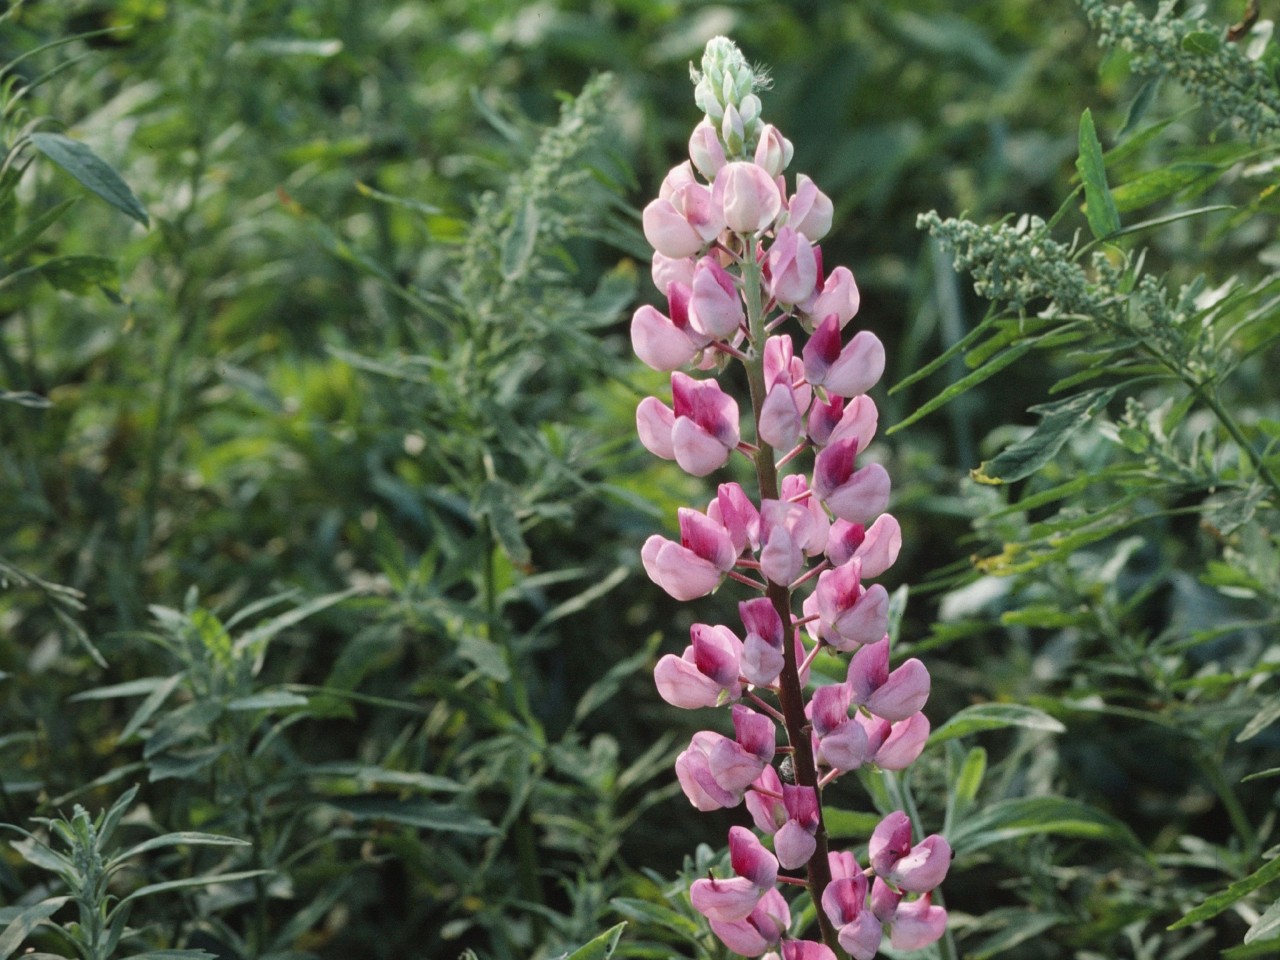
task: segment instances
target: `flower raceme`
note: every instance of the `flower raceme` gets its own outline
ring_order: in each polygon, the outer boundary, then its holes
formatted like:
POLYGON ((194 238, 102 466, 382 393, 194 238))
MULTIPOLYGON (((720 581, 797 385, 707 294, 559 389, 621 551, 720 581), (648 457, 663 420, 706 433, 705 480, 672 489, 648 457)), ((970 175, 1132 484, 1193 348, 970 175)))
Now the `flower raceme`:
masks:
POLYGON ((902 770, 919 756, 928 738, 929 670, 915 657, 891 667, 888 591, 872 581, 894 565, 903 533, 888 509, 891 484, 885 467, 865 457, 879 423, 870 391, 885 371, 885 349, 873 332, 846 331, 861 305, 857 284, 846 266, 825 271, 820 243, 832 227, 833 205, 811 178, 799 173, 787 192, 792 143, 760 117, 759 80, 731 42, 717 37, 707 45, 694 96, 705 115, 689 138, 689 159, 672 169, 642 216, 643 232, 654 249, 652 276, 668 312, 642 305, 634 314, 630 338, 641 361, 670 375, 671 404, 648 396, 636 408, 637 429, 644 448, 697 477, 710 476, 740 453, 754 469, 757 490, 751 495, 737 482, 722 482, 705 510, 678 509, 679 540, 651 535, 640 552, 648 577, 677 601, 697 600, 732 580, 750 593, 738 606, 742 629, 695 622, 683 653, 663 655, 653 671, 659 694, 684 710, 729 708, 732 731, 700 730, 676 760, 676 776, 690 804, 703 811, 743 806, 770 850, 748 826, 733 826, 728 836, 731 875, 696 879, 690 899, 729 950, 770 960, 834 960, 840 953, 871 960, 886 934, 894 950, 924 947, 945 934, 947 912, 933 901, 951 861, 951 847, 940 835, 914 840, 915 827, 903 811, 890 811, 871 835, 865 869, 850 853, 829 850, 822 815, 823 792, 852 769, 902 770), (804 939, 778 884, 806 886, 817 911, 818 940, 804 939), (815 655, 850 654, 845 680, 808 689, 815 655), (735 361, 744 366, 751 408, 745 428, 738 403, 715 377, 735 361))

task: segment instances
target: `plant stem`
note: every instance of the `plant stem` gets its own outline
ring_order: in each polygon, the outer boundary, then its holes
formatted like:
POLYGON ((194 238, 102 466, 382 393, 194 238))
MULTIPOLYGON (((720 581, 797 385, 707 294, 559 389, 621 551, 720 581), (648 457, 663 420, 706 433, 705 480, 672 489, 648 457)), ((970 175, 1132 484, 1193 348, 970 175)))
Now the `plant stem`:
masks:
MULTIPOLYGON (((807 865, 808 887, 824 943, 839 957, 843 957, 835 929, 821 906, 823 893, 831 881, 827 837, 822 812, 820 787, 804 710, 804 698, 795 651, 795 633, 790 587, 767 581, 766 593, 785 627, 783 645, 784 665, 779 678, 778 694, 788 740, 793 749, 792 759, 796 784, 813 787, 818 799, 818 823, 815 835, 815 851, 807 865)), ((745 362, 754 417, 758 424, 766 392, 763 362, 764 327, 760 269, 754 241, 749 241, 742 263, 743 290, 752 349, 745 362)), ((779 482, 772 447, 757 436, 759 449, 754 458, 761 500, 779 498, 779 482)))

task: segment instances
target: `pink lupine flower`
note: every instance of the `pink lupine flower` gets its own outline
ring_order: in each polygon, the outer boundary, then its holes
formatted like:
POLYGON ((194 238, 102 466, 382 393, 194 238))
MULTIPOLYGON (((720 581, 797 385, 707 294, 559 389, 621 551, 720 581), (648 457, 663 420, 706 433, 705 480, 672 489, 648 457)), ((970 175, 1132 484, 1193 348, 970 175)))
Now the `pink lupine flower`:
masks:
POLYGON ((860 561, 862 578, 875 578, 894 564, 900 551, 902 538, 900 525, 891 514, 883 513, 869 528, 844 520, 837 520, 832 523, 826 546, 826 556, 833 566, 843 565, 856 557, 860 561))
POLYGON ((778 335, 770 337, 766 340, 763 352, 763 369, 766 387, 771 387, 779 383, 786 383, 793 388, 798 406, 802 411, 809 407, 812 396, 812 390, 806 382, 804 363, 801 357, 796 356, 790 335, 778 335))
POLYGON ((876 733, 868 739, 878 743, 872 759, 876 766, 885 770, 903 770, 917 759, 927 742, 930 731, 930 724, 924 713, 917 713, 906 719, 891 724, 879 718, 858 715, 857 719, 864 727, 876 729, 876 733))
POLYGON ((821 498, 836 517, 853 522, 868 523, 888 507, 890 492, 890 482, 887 471, 880 464, 874 463, 855 470, 855 458, 860 448, 857 437, 847 436, 831 442, 817 454, 811 487, 814 493, 821 498))
POLYGON ((745 318, 742 301, 732 277, 720 264, 716 256, 708 255, 698 261, 695 269, 688 315, 689 323, 693 330, 709 339, 730 339, 737 333, 745 318))
POLYGON ((909 659, 891 673, 889 669, 889 639, 886 635, 879 641, 864 646, 856 652, 849 665, 847 682, 851 691, 853 703, 867 708, 872 714, 891 722, 906 719, 921 710, 927 700, 930 690, 930 677, 927 669, 921 661, 915 658, 909 659))
POLYGON ((803 431, 804 423, 794 390, 789 383, 779 381, 770 388, 761 407, 757 430, 760 440, 776 449, 787 450, 797 443, 803 431))
POLYGON ((860 294, 852 273, 846 267, 838 266, 825 278, 816 277, 813 291, 801 304, 799 300, 801 312, 815 321, 819 321, 831 314, 837 315, 841 329, 857 314, 860 304, 860 294))
POLYGON ((760 533, 760 517, 757 509, 740 485, 734 481, 719 485, 716 496, 708 505, 707 516, 723 526, 729 534, 736 553, 741 554, 747 547, 758 548, 760 533))
MULTIPOLYGON (((817 586, 810 598, 813 612, 818 614, 819 637, 838 650, 847 651, 868 643, 873 643, 884 636, 887 629, 888 607, 888 593, 878 584, 866 589, 861 584, 860 565, 856 560, 822 573, 819 577, 817 586)), ((806 601, 805 609, 808 613, 811 605, 806 601)))
POLYGON ((689 746, 676 758, 675 769, 678 781, 687 798, 696 809, 704 812, 736 806, 742 799, 742 793, 729 790, 719 784, 712 770, 711 755, 714 746, 720 741, 726 739, 722 735, 707 731, 695 732, 689 746))
POLYGON ((687 508, 677 510, 682 542, 678 544, 658 535, 649 536, 642 548, 642 561, 649 577, 676 600, 688 600, 707 595, 717 587, 723 574, 733 567, 737 555, 728 531, 709 517, 687 508))
POLYGON ((817 399, 812 405, 807 422, 807 435, 813 444, 820 447, 826 445, 832 432, 840 422, 845 410, 845 398, 838 395, 830 395, 827 400, 817 399))
POLYGON ((869 741, 866 731, 856 718, 849 717, 851 702, 848 687, 844 684, 832 684, 817 689, 812 696, 808 711, 811 721, 817 762, 842 772, 856 770, 871 759, 875 748, 869 741))
POLYGON ((730 950, 744 957, 757 957, 777 945, 791 923, 791 914, 786 900, 777 889, 767 889, 746 919, 731 922, 711 920, 710 925, 712 930, 730 950))
POLYGON ((691 161, 701 175, 708 181, 713 181, 717 173, 726 163, 725 152, 713 124, 704 118, 693 130, 689 143, 689 150, 691 161))
POLYGON ((871 960, 879 948, 883 933, 881 924, 867 905, 868 884, 863 874, 859 873, 852 877, 836 879, 828 886, 822 897, 822 908, 837 930, 839 944, 857 960, 871 960))
POLYGON ((736 701, 742 696, 742 689, 739 679, 739 668, 742 655, 742 643, 727 627, 695 624, 691 627, 691 643, 679 657, 671 654, 663 656, 655 667, 654 675, 659 694, 671 705, 686 709, 716 706, 725 701, 736 701))
POLYGON ((796 193, 790 199, 788 206, 788 223, 791 227, 814 243, 819 242, 830 230, 833 218, 833 204, 829 197, 820 191, 809 177, 799 173, 796 178, 796 193))
POLYGON ((836 960, 834 952, 823 943, 806 940, 789 940, 782 943, 782 960, 836 960))
POLYGON ((812 521, 811 533, 803 547, 807 556, 815 557, 825 552, 832 522, 818 497, 811 496, 807 481, 803 474, 789 474, 782 479, 780 486, 780 498, 786 502, 803 504, 808 511, 812 521))
POLYGON ((781 134, 773 124, 765 124, 762 129, 754 156, 755 163, 767 171, 769 177, 778 177, 789 165, 793 157, 794 149, 790 141, 781 134))
POLYGON ((773 500, 764 500, 761 505, 761 545, 760 559, 761 571, 770 581, 785 586, 797 578, 804 568, 805 555, 815 532, 812 518, 808 509, 803 505, 773 500))
POLYGON ((699 381, 677 370, 671 374, 673 409, 648 396, 637 406, 637 429, 642 444, 654 455, 676 461, 685 471, 697 476, 704 476, 723 466, 740 441, 737 404, 712 380, 699 381))
POLYGON ((817 279, 817 262, 812 245, 808 239, 789 226, 779 228, 773 244, 769 248, 768 258, 770 293, 778 303, 788 305, 801 303, 812 296, 817 279))
POLYGON ((657 370, 672 371, 690 362, 696 354, 710 342, 710 338, 691 327, 689 309, 691 288, 677 280, 672 280, 666 288, 670 317, 651 306, 640 306, 632 317, 631 335, 633 348, 639 358, 649 366, 657 370))
POLYGON ((861 451, 866 449, 875 435, 878 425, 878 410, 873 400, 864 394, 852 398, 845 404, 839 419, 826 441, 826 446, 847 438, 855 438, 858 443, 857 449, 861 451))
POLYGON ((739 234, 754 235, 770 227, 781 211, 783 199, 770 173, 757 163, 744 161, 734 161, 727 164, 718 171, 712 186, 712 202, 719 210, 728 229, 739 234))
POLYGON ((932 905, 930 893, 913 901, 903 902, 898 905, 890 922, 890 945, 898 950, 917 950, 936 942, 945 932, 947 917, 945 909, 932 905))
POLYGON ((695 881, 689 889, 694 908, 711 920, 731 922, 745 919, 751 914, 766 892, 775 888, 778 866, 776 859, 748 829, 735 825, 729 829, 730 858, 735 877, 724 880, 705 878, 695 881))
POLYGON ((803 359, 806 378, 811 385, 825 387, 828 392, 849 398, 864 394, 880 379, 885 367, 885 353, 881 341, 868 331, 860 331, 842 348, 840 327, 837 314, 828 315, 818 325, 803 350, 803 359))
POLYGON ((655 289, 668 296, 671 283, 680 283, 687 289, 691 288, 695 266, 697 261, 695 257, 672 258, 655 251, 652 259, 651 274, 655 289))
POLYGON ((668 257, 681 258, 695 255, 724 229, 721 212, 712 202, 710 188, 696 181, 690 164, 685 162, 668 173, 657 198, 648 204, 642 212, 642 228, 647 241, 659 252, 668 257))
POLYGON ((784 665, 783 624, 771 600, 765 596, 739 603, 739 612, 746 630, 741 668, 743 676, 751 683, 758 686, 767 686, 775 682, 784 665))
POLYGON ((912 825, 906 814, 896 810, 884 818, 873 832, 869 841, 868 856, 872 867, 878 877, 906 892, 925 893, 937 887, 945 877, 950 866, 952 854, 950 846, 944 838, 935 834, 912 846, 912 825))
POLYGON ((798 869, 809 861, 816 849, 815 835, 819 820, 818 796, 812 786, 784 784, 782 789, 787 819, 775 833, 775 853, 780 866, 786 869, 798 869))
POLYGON ((744 794, 744 803, 756 826, 763 834, 772 835, 787 821, 788 817, 786 806, 781 798, 783 785, 776 770, 771 765, 765 767, 750 789, 744 794))

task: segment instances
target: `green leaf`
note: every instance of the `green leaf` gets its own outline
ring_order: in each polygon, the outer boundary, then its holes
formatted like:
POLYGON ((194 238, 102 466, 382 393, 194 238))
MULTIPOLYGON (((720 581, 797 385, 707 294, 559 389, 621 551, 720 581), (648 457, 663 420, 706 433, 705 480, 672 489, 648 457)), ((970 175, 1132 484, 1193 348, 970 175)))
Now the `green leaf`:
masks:
POLYGON ((111 858, 108 862, 106 869, 111 870, 114 865, 121 865, 131 858, 147 851, 166 847, 183 845, 226 846, 251 846, 248 841, 223 835, 191 831, 171 833, 148 839, 111 858))
POLYGON ((145 209, 129 187, 114 169, 99 157, 84 143, 59 134, 38 132, 31 134, 29 139, 34 147, 96 195, 144 226, 149 226, 149 219, 145 209))
POLYGON ((46 409, 52 407, 52 402, 43 396, 29 391, 11 391, 0 389, 0 402, 7 402, 34 409, 46 409))
POLYGON ((340 762, 309 765, 302 768, 303 774, 309 777, 349 780, 361 785, 384 785, 430 792, 460 792, 465 789, 464 785, 448 777, 420 772, 393 770, 375 766, 340 762))
POLYGON ((1124 823, 1086 803, 1062 797, 1043 796, 1007 799, 981 810, 955 827, 949 839, 957 853, 966 855, 991 845, 1023 837, 1048 834, 1094 840, 1118 842, 1135 849, 1141 849, 1141 843, 1124 823))
POLYGON ((149 757, 147 762, 150 783, 168 779, 188 780, 205 770, 220 758, 226 751, 226 744, 215 744, 207 746, 179 752, 166 752, 156 756, 149 757))
POLYGON ((33 930, 70 900, 70 897, 65 896, 47 899, 24 909, 11 920, 0 938, 0 960, 8 960, 20 947, 33 930))
POLYGON ((1056 733, 1065 733, 1065 726, 1055 718, 1036 708, 1018 704, 988 703, 973 705, 960 710, 933 732, 929 739, 930 745, 974 733, 1013 726, 1056 733))
MULTIPOLYGON (((1001 912, 1003 920, 1005 914, 1009 918, 1003 923, 1003 928, 965 951, 966 960, 987 960, 1028 940, 1059 924, 1070 922, 1071 918, 1062 914, 1050 914, 1034 913, 1028 910, 1009 909, 1001 912)), ((983 921, 987 920, 989 916, 983 916, 983 921)))
POLYGON ((125 960, 218 960, 217 956, 202 949, 175 949, 167 950, 150 951, 140 954, 132 955, 125 960))
POLYGON ((1133 210, 1166 198, 1208 177, 1220 172, 1221 168, 1217 164, 1185 162, 1173 164, 1144 174, 1116 187, 1112 192, 1113 201, 1121 212, 1133 210))
POLYGON ((457 650, 459 655, 469 662, 485 676, 500 683, 506 683, 511 677, 511 668, 507 661, 506 654, 501 646, 487 639, 472 635, 466 635, 460 639, 457 650))
POLYGON ((824 808, 823 819, 829 838, 836 840, 865 840, 883 818, 880 814, 874 812, 856 811, 832 808, 824 808))
POLYGON ((692 940, 700 935, 702 931, 697 921, 665 905, 636 898, 614 898, 610 902, 617 912, 623 916, 641 923, 648 923, 670 931, 678 935, 692 940))
POLYGON ((625 921, 613 927, 596 937, 581 947, 569 953, 561 955, 560 960, 607 960, 613 953, 616 948, 626 925, 625 921))
POLYGON ((1085 190, 1086 217, 1095 239, 1103 239, 1115 233, 1121 227, 1119 213, 1107 184, 1102 149, 1097 136, 1090 109, 1085 109, 1081 116, 1079 127, 1079 154, 1076 165, 1085 190))
POLYGON ((1258 734, 1280 718, 1280 696, 1273 696, 1246 724, 1236 738, 1236 742, 1245 742, 1258 734))
POLYGON ((270 690, 232 700, 227 703, 227 710, 232 711, 244 711, 264 709, 280 709, 307 705, 309 701, 307 697, 284 690, 270 690))
POLYGON ((219 884, 233 883, 267 875, 272 872, 268 870, 252 870, 208 876, 200 876, 161 882, 144 886, 135 890, 119 901, 112 914, 127 904, 147 896, 172 890, 219 884))
POLYGON ((1213 917, 1227 909, 1250 893, 1275 880, 1280 877, 1280 858, 1276 858, 1266 864, 1253 874, 1230 885, 1227 890, 1213 896, 1167 928, 1173 931, 1213 917))
POLYGON ((943 392, 924 404, 911 414, 885 431, 887 436, 910 425, 954 399, 997 373, 1017 360, 1035 345, 1035 341, 1023 340, 995 357, 986 365, 975 370, 946 388, 943 392))
POLYGON ((1265 937, 1269 938, 1280 934, 1280 900, 1276 900, 1250 927, 1243 938, 1244 944, 1250 944, 1265 937))
POLYGON ((1041 415, 1041 420, 1032 433, 1007 447, 991 460, 983 463, 970 474, 978 483, 1003 484, 1021 480, 1038 470, 1055 457, 1070 437, 1104 409, 1116 393, 1116 387, 1089 390, 1063 400, 1031 407, 1030 411, 1041 415))
POLYGON ((359 593, 359 588, 350 588, 314 598, 256 626, 236 639, 233 649, 238 654, 246 650, 255 653, 272 638, 277 634, 317 613, 343 601, 359 593))
POLYGON ((499 832, 488 820, 453 805, 437 804, 419 800, 401 800, 387 795, 366 795, 352 797, 326 798, 324 802, 362 821, 371 820, 388 821, 426 830, 487 836, 495 835, 499 832))
POLYGON ((0 246, 0 257, 10 259, 26 251, 46 229, 63 216, 77 201, 73 198, 61 202, 39 216, 18 233, 0 246))
POLYGON ((54 258, 39 264, 39 272, 49 283, 57 289, 81 295, 90 293, 99 288, 110 294, 119 293, 119 270, 115 259, 101 256, 77 255, 54 258))

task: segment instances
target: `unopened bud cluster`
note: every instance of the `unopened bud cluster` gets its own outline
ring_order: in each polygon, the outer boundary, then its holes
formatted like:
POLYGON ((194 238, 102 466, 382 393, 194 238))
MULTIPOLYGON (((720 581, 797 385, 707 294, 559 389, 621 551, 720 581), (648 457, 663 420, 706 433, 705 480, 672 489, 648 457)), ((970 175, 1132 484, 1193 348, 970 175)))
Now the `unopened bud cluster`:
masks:
POLYGON ((860 769, 902 770, 920 755, 931 729, 922 711, 930 690, 929 672, 917 658, 890 669, 889 598, 884 586, 871 583, 895 562, 901 546, 900 524, 887 512, 891 483, 884 467, 863 457, 877 430, 878 411, 867 393, 884 372, 885 348, 870 331, 847 332, 859 306, 859 290, 847 267, 825 268, 819 243, 832 225, 832 201, 803 173, 786 183, 793 147, 774 127, 761 121, 757 77, 730 40, 710 41, 697 80, 696 100, 707 115, 690 136, 690 160, 671 170, 643 215, 644 234, 654 248, 653 277, 668 309, 641 306, 632 318, 631 341, 641 361, 670 375, 671 401, 647 396, 637 407, 637 429, 645 448, 696 476, 710 476, 739 454, 754 464, 758 489, 754 496, 736 482, 722 482, 704 510, 678 510, 679 540, 652 535, 641 550, 649 577, 676 600, 695 600, 731 581, 744 589, 737 625, 695 623, 683 654, 663 656, 654 672, 661 697, 680 708, 727 708, 733 734, 701 730, 677 759, 676 774, 689 802, 703 811, 745 806, 752 825, 731 827, 728 839, 732 875, 694 881, 690 898, 722 941, 737 954, 787 960, 833 960, 836 949, 870 960, 885 938, 899 951, 924 947, 943 935, 947 916, 931 895, 950 867, 951 847, 937 834, 917 840, 906 813, 891 812, 871 834, 865 866, 850 853, 828 850, 822 815, 823 791, 843 774, 860 769), (821 941, 804 938, 781 891, 787 885, 806 887, 818 910, 821 941), (751 393, 746 429, 738 402, 713 376, 734 361, 744 364, 751 393), (821 650, 851 654, 842 682, 810 685, 810 666, 821 650), (781 329, 790 322, 808 335, 801 344, 781 329))

